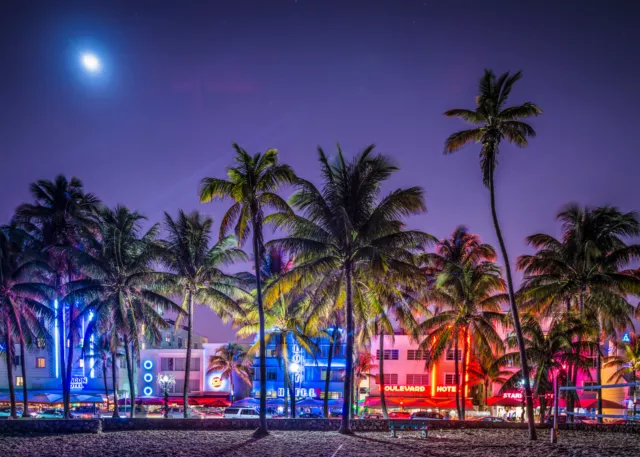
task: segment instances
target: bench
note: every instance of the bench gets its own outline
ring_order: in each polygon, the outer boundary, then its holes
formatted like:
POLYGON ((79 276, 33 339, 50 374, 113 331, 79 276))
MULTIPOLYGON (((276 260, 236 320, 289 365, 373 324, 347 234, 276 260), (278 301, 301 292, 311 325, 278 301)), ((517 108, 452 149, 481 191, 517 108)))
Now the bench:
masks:
POLYGON ((392 419, 388 421, 389 428, 391 435, 391 437, 396 438, 399 431, 411 430, 415 430, 420 431, 420 436, 423 438, 427 438, 429 427, 427 421, 415 420, 402 420, 392 419))

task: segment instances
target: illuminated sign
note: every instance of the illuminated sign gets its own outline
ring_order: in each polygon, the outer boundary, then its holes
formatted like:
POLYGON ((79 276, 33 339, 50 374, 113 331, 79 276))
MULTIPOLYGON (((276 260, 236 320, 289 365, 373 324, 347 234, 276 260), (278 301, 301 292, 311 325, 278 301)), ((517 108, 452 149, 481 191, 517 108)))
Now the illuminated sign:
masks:
POLYGON ((222 387, 223 381, 221 377, 219 376, 216 376, 212 377, 210 382, 212 387, 215 389, 218 389, 222 387))
MULTIPOLYGON (((298 344, 293 343, 293 347, 292 364, 296 364, 301 368, 304 364, 304 359, 303 354, 298 344)), ((301 383, 303 379, 303 370, 301 369, 294 374, 294 383, 301 383)))
MULTIPOLYGON (((296 397, 300 397, 307 398, 305 397, 314 398, 318 398, 320 389, 316 388, 296 388, 295 393, 296 397)), ((285 388, 277 388, 277 397, 285 397, 285 388)))
POLYGON ((144 381, 147 383, 149 383, 153 381, 153 375, 150 373, 145 373, 143 377, 144 381))
POLYGON ((143 390, 143 394, 146 396, 151 396, 153 392, 152 388, 149 386, 145 386, 143 390))
POLYGON ((153 362, 150 360, 145 360, 143 364, 144 369, 149 370, 153 367, 153 362))
POLYGON ((503 398, 508 399, 522 400, 523 398, 523 394, 520 392, 507 392, 503 393, 503 398))
POLYGON ((82 390, 84 387, 88 382, 88 378, 83 376, 72 376, 71 378, 70 385, 70 389, 77 390, 82 390))
POLYGON ((447 385, 443 386, 439 385, 440 386, 436 386, 436 392, 439 393, 455 393, 456 391, 456 386, 454 385, 447 385))
POLYGON ((420 385, 417 386, 413 385, 384 385, 384 392, 418 392, 422 393, 427 391, 426 386, 420 385))
POLYGON ((626 343, 630 343, 631 341, 630 335, 629 332, 625 332, 622 337, 622 342, 626 343))

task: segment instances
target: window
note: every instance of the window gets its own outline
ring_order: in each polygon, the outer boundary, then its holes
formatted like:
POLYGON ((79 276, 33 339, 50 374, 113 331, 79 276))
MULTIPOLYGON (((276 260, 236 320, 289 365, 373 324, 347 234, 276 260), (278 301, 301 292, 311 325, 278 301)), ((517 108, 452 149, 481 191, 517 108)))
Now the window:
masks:
POLYGON ((167 331, 165 338, 166 343, 171 343, 171 334, 168 332, 167 331))
POLYGON ((162 358, 161 359, 161 371, 174 371, 174 359, 172 358, 168 358, 164 357, 162 358))
POLYGON ((321 372, 320 368, 311 366, 312 367, 306 366, 305 369, 304 379, 307 381, 318 381, 320 380, 321 372))
POLYGON ((15 355, 14 358, 14 366, 18 367, 19 366, 21 365, 21 359, 19 355, 15 355))
POLYGON ((20 387, 24 385, 24 380, 22 376, 16 376, 16 380, 15 385, 16 387, 20 387))
POLYGON ((383 380, 385 385, 397 385, 398 383, 398 374, 392 373, 388 373, 390 374, 384 374, 383 380))
MULTIPOLYGON (((330 381, 339 381, 343 380, 344 372, 344 370, 336 369, 335 368, 331 370, 330 377, 330 381)), ((326 380, 327 373, 327 369, 322 367, 320 376, 322 381, 326 380)))
POLYGON ((267 369, 266 375, 267 377, 267 381, 276 381, 277 379, 277 370, 273 369, 267 369))
MULTIPOLYGON (((449 349, 447 350, 446 359, 448 361, 453 361, 454 359, 455 349, 449 349)), ((459 349, 457 351, 457 358, 460 362, 462 359, 462 351, 463 350, 459 349)))
POLYGON ((430 376, 427 374, 407 374, 406 377, 406 384, 409 385, 425 385, 425 386, 430 384, 430 376))
POLYGON ((189 387, 189 392, 199 391, 200 389, 200 380, 198 379, 190 379, 188 389, 189 387))
POLYGON ((43 338, 38 338, 36 341, 36 347, 40 349, 42 349, 46 347, 46 340, 43 338))
POLYGON ((126 359, 125 358, 121 358, 119 363, 119 367, 122 369, 123 369, 127 368, 126 361, 126 359))
POLYGON ((427 360, 429 359, 429 355, 428 351, 422 350, 415 350, 409 349, 407 352, 407 360, 427 360))
POLYGON ((177 346, 178 348, 182 348, 183 346, 183 339, 182 337, 178 337, 177 340, 177 346))
MULTIPOLYGON (((457 385, 455 373, 445 373, 445 385, 457 385)), ((458 374, 458 381, 460 377, 458 374)))
POLYGON ((190 371, 200 371, 200 359, 199 357, 197 358, 192 358, 191 361, 190 367, 190 371))
POLYGON ((35 361, 36 363, 36 368, 46 368, 46 359, 43 357, 36 357, 35 361))
POLYGON ((81 358, 78 360, 78 364, 80 368, 84 368, 84 360, 85 359, 81 358))
MULTIPOLYGON (((341 393, 339 392, 329 392, 328 398, 332 400, 337 400, 341 398, 341 393)), ((318 398, 320 399, 324 399, 325 394, 322 390, 318 398)))
POLYGON ((193 343, 193 349, 198 349, 199 347, 198 343, 193 343))
MULTIPOLYGON (((384 360, 398 360, 399 358, 399 350, 386 350, 385 348, 384 353, 384 360)), ((376 355, 376 359, 380 361, 380 352, 381 351, 377 350, 376 355)))

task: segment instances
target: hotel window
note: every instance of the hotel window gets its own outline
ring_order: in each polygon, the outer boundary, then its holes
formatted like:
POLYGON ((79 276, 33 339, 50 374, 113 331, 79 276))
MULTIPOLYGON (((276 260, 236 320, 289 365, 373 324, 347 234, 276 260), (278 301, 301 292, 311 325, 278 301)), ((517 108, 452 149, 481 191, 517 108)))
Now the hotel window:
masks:
POLYGON ((16 367, 21 365, 21 359, 19 355, 15 355, 14 358, 14 366, 16 366, 16 367))
POLYGON ((277 381, 277 370, 273 369, 267 369, 266 376, 267 374, 267 381, 277 381))
POLYGON ((123 369, 127 368, 126 361, 126 359, 124 358, 120 358, 119 366, 122 370, 123 369))
POLYGON ((16 387, 20 387, 24 385, 24 380, 22 376, 16 376, 16 380, 15 385, 16 387))
POLYGON ((81 357, 78 361, 78 365, 80 368, 84 368, 84 359, 82 358, 81 357))
MULTIPOLYGON (((459 384, 454 381, 456 380, 455 373, 445 373, 445 385, 455 385, 459 384)), ((459 380, 459 376, 458 374, 458 378, 459 380)))
POLYGON ((172 358, 168 358, 164 357, 162 358, 161 359, 161 371, 174 371, 174 359, 172 358))
MULTIPOLYGON (((399 358, 399 350, 386 350, 385 348, 384 353, 384 360, 398 360, 399 358)), ((376 359, 380 361, 380 352, 378 349, 376 352, 376 359)))
MULTIPOLYGON (((331 370, 330 377, 330 381, 343 381, 344 371, 343 369, 338 369, 334 368, 331 370)), ((319 379, 323 381, 326 380, 327 373, 327 369, 322 367, 321 372, 321 379, 319 379)))
POLYGON ((409 349, 407 352, 407 360, 413 361, 418 360, 428 360, 429 358, 429 352, 425 350, 418 350, 420 349, 415 350, 409 349))
POLYGON ((406 377, 406 384, 409 385, 425 385, 425 386, 430 384, 430 376, 427 374, 407 374, 406 377))
POLYGON ((40 349, 42 349, 46 347, 46 340, 43 338, 40 338, 36 339, 36 347, 40 349))
POLYGON ((307 381, 320 381, 321 371, 319 367, 313 367, 306 366, 308 367, 305 367, 304 379, 307 381))
MULTIPOLYGON (((190 379, 189 382, 189 387, 188 385, 189 392, 195 392, 200 390, 200 380, 198 379, 190 379)), ((184 382, 181 383, 184 384, 184 382)))
POLYGON ((182 348, 183 346, 183 339, 182 337, 178 337, 177 340, 177 346, 178 348, 182 348))
POLYGON ((171 343, 171 334, 168 332, 167 331, 165 338, 166 343, 171 343))
MULTIPOLYGON (((454 357, 455 349, 449 349, 447 350, 446 359, 448 361, 453 361, 454 359, 454 357)), ((462 350, 460 349, 458 349, 457 354, 457 358, 460 362, 462 359, 462 350)))
POLYGON ((191 360, 190 371, 200 371, 200 359, 199 357, 197 358, 192 358, 191 360))
POLYGON ((398 374, 392 373, 388 373, 390 374, 384 374, 384 384, 387 385, 397 385, 398 383, 398 374))
POLYGON ((37 357, 35 360, 36 364, 36 368, 46 368, 46 359, 43 357, 37 357))
MULTIPOLYGON (((337 400, 341 398, 341 393, 339 392, 329 392, 328 397, 328 399, 333 400, 337 400)), ((324 398, 325 393, 322 391, 321 391, 318 398, 319 399, 323 400, 324 398)))

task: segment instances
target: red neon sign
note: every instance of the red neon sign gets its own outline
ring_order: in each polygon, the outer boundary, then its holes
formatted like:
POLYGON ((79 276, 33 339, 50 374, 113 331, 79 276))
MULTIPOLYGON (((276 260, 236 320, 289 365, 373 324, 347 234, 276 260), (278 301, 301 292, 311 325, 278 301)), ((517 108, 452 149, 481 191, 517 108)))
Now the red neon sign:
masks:
POLYGON ((523 396, 524 395, 520 392, 506 392, 504 393, 503 394, 503 398, 507 399, 511 399, 522 400, 523 396))
POLYGON ((448 385, 442 386, 438 385, 440 386, 436 386, 436 392, 439 393, 455 393, 456 391, 456 386, 454 385, 448 385))
POLYGON ((426 386, 420 385, 416 386, 412 385, 384 385, 384 392, 422 392, 420 393, 426 392, 426 386))

